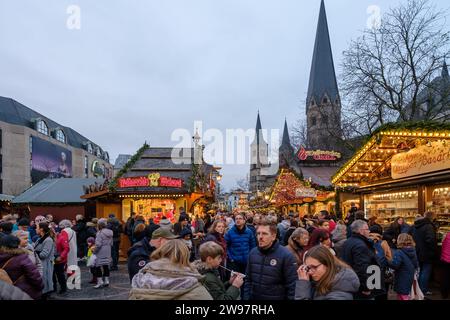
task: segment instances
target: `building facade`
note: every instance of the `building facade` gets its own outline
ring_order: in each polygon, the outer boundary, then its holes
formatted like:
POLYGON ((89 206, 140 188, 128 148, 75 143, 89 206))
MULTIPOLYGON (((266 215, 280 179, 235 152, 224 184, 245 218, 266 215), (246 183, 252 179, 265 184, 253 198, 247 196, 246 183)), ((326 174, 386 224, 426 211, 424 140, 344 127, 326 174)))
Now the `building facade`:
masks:
POLYGON ((63 177, 80 178, 104 178, 111 179, 113 175, 113 168, 109 161, 109 154, 96 144, 72 129, 61 125, 10 98, 0 97, 0 194, 18 195, 44 178, 59 178, 63 177))

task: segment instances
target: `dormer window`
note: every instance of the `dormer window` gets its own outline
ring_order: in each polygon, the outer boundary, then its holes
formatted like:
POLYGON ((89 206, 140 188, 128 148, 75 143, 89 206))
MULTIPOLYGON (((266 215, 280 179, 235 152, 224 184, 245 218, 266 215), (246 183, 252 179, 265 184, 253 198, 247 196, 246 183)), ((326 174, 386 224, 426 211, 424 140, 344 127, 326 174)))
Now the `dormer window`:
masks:
POLYGON ((97 147, 96 150, 96 155, 97 157, 101 157, 102 155, 102 153, 99 147, 97 147))
POLYGON ((87 143, 87 151, 92 154, 93 154, 93 148, 91 143, 87 143))
POLYGON ((109 162, 109 156, 108 152, 104 152, 104 160, 108 162, 109 162))
POLYGON ((63 131, 64 130, 58 129, 56 132, 56 140, 57 140, 63 143, 66 143, 66 137, 63 131))
POLYGON ((323 103, 326 104, 328 103, 328 101, 327 97, 324 97, 323 99, 323 103))
POLYGON ((43 120, 38 120, 37 123, 37 131, 43 134, 47 135, 49 134, 49 130, 47 125, 45 121, 43 120))

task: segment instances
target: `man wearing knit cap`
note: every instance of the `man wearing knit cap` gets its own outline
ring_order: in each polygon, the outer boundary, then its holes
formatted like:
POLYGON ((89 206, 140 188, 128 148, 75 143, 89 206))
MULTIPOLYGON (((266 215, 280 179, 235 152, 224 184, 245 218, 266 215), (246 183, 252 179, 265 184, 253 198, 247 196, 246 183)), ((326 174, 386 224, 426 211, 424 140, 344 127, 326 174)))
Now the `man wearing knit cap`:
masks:
POLYGON ((128 270, 131 283, 131 281, 135 274, 149 262, 151 253, 169 240, 178 238, 178 237, 168 230, 160 227, 153 232, 151 240, 147 237, 145 237, 141 240, 134 244, 128 251, 128 270))

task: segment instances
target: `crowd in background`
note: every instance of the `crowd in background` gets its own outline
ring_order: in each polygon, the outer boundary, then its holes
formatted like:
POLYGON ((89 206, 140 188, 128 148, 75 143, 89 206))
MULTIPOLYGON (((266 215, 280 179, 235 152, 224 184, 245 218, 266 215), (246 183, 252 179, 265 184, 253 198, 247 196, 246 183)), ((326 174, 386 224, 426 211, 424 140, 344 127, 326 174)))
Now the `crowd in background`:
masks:
MULTIPOLYGON (((393 290, 399 300, 421 299, 431 294, 429 286, 433 263, 437 253, 436 230, 433 223, 433 212, 427 212, 410 226, 400 217, 384 229, 374 217, 366 220, 363 212, 353 206, 342 220, 324 210, 314 215, 300 216, 296 213, 282 214, 278 212, 256 213, 250 211, 222 212, 209 212, 200 216, 190 214, 180 207, 175 224, 163 216, 157 224, 133 212, 126 222, 121 222, 112 214, 107 218, 87 220, 79 214, 74 221, 64 220, 55 223, 51 215, 37 217, 32 221, 7 214, 0 222, 0 295, 2 299, 47 299, 53 291, 63 295, 67 290, 67 278, 79 263, 86 263, 92 278, 90 282, 97 290, 110 285, 110 272, 118 270, 121 235, 126 236, 132 244, 127 253, 127 268, 131 286, 129 299, 223 299, 262 300, 311 299, 315 300, 366 299, 384 300, 388 298, 389 291, 393 290), (375 267, 380 270, 379 284, 371 285, 370 277, 375 267)), ((447 233, 443 241, 441 259, 444 271, 441 292, 443 298, 448 298, 450 275, 450 238, 447 233)))

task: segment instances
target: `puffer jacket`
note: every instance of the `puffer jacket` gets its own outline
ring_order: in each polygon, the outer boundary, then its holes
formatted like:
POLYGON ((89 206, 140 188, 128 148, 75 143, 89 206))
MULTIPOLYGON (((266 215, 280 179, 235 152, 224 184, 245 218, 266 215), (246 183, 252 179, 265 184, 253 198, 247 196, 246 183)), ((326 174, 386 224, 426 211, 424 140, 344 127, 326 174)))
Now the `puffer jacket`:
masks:
POLYGON ((315 284, 313 281, 301 280, 296 280, 295 295, 295 299, 298 300, 353 300, 353 294, 357 292, 359 288, 360 284, 358 277, 352 269, 344 267, 342 267, 335 276, 331 289, 327 294, 321 295, 315 288, 315 284))
POLYGON ((448 263, 450 263, 450 232, 448 232, 445 237, 442 243, 441 261, 448 263))
MULTIPOLYGON (((383 294, 385 292, 384 288, 377 290, 369 290, 367 286, 367 280, 370 275, 368 272, 370 266, 379 266, 382 270, 382 276, 384 268, 386 265, 386 259, 380 243, 378 241, 375 251, 375 245, 372 241, 359 234, 353 234, 343 245, 340 258, 345 262, 351 266, 358 276, 360 283, 360 293, 364 291, 371 291, 371 295, 366 298, 372 298, 377 295, 383 294)), ((380 283, 384 284, 384 277, 380 283)))
POLYGON ((132 278, 138 273, 140 269, 144 267, 150 260, 150 256, 156 248, 150 245, 149 238, 145 237, 143 239, 133 245, 127 252, 128 256, 128 270, 130 281, 131 283, 132 278))
POLYGON ((42 278, 37 268, 28 257, 28 251, 24 249, 11 249, 3 247, 0 250, 0 265, 8 274, 15 285, 29 295, 32 299, 39 299, 42 294, 42 290, 44 287, 42 278), (3 267, 7 262, 9 260, 8 264, 4 267, 3 267))
POLYGON ((249 252, 256 246, 256 240, 251 230, 245 226, 242 230, 238 230, 237 226, 233 226, 225 235, 225 240, 227 244, 227 253, 228 259, 239 263, 246 264, 248 259, 249 252))
POLYGON ((205 263, 198 260, 193 263, 193 264, 200 274, 204 276, 203 284, 211 295, 214 300, 237 300, 240 295, 240 289, 236 287, 231 285, 228 281, 224 283, 220 278, 219 273, 217 269, 212 269, 207 267, 205 263))
POLYGON ((192 268, 180 266, 172 263, 166 258, 162 258, 149 263, 143 268, 133 277, 129 299, 132 300, 212 300, 211 296, 205 287, 201 283, 204 277, 192 268))
POLYGON ((417 256, 419 261, 425 263, 432 263, 432 262, 436 255, 437 249, 437 241, 435 227, 429 218, 424 218, 419 220, 415 221, 414 225, 411 229, 412 234, 416 245, 417 256))
POLYGON ((22 290, 16 286, 10 284, 3 281, 0 281, 0 300, 33 300, 29 295, 22 290))
POLYGON ((254 248, 250 253, 246 271, 246 276, 244 279, 243 300, 290 300, 294 299, 295 287, 295 281, 297 278, 297 262, 295 257, 285 247, 281 246, 279 242, 275 241, 269 249, 254 248))
POLYGON ((96 254, 97 258, 95 262, 96 267, 105 265, 109 265, 111 261, 111 247, 113 244, 113 231, 107 228, 103 228, 97 233, 95 241, 95 247, 94 254, 96 254))
POLYGON ((410 293, 413 283, 414 278, 414 274, 416 270, 419 266, 416 254, 416 251, 414 247, 408 247, 400 249, 394 251, 392 262, 388 260, 388 266, 395 270, 394 277, 394 291, 398 293, 398 294, 407 295, 410 293))

